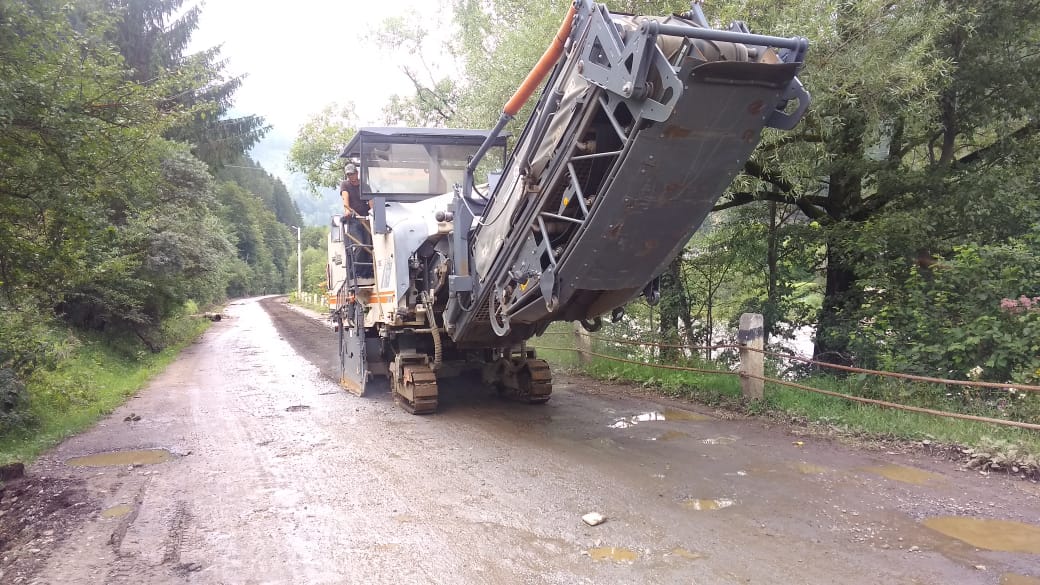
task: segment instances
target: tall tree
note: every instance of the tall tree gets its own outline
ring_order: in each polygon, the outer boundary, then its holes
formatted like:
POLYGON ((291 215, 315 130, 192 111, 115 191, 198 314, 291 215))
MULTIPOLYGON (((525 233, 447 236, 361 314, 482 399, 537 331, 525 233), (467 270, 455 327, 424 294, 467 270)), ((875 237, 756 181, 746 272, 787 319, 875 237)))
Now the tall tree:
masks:
POLYGON ((184 0, 105 0, 109 11, 120 16, 120 20, 110 35, 119 48, 129 68, 130 79, 145 85, 176 71, 181 81, 166 96, 166 108, 191 107, 192 117, 167 129, 167 138, 190 144, 195 155, 215 169, 245 154, 269 129, 261 117, 253 115, 234 117, 227 116, 235 93, 241 86, 245 76, 227 77, 224 73, 226 62, 220 58, 220 48, 216 47, 194 54, 185 54, 191 37, 198 25, 199 5, 181 12, 184 0))
MULTIPOLYGON (((749 2, 767 23, 780 18, 788 28, 817 31, 804 77, 816 100, 811 114, 795 133, 771 138, 745 169, 747 177, 718 210, 760 199, 792 203, 820 225, 826 248, 826 287, 816 342, 816 355, 836 361, 851 361, 850 333, 857 325, 870 283, 862 281, 877 256, 902 258, 905 265, 949 247, 953 241, 977 230, 949 211, 956 200, 990 206, 982 197, 1007 176, 1007 161, 1030 148, 1038 130, 1035 114, 1040 97, 1035 76, 1023 74, 1023 67, 1036 67, 1040 54, 1035 49, 1040 28, 1040 4, 996 1, 981 9, 959 2, 921 1, 896 4, 872 1, 819 3, 783 5, 749 2), (889 214, 905 214, 918 211, 915 228, 896 237, 877 233, 871 226, 889 214)), ((989 224, 1006 238, 1010 224, 1001 220, 989 224)))
POLYGON ((313 195, 318 195, 321 188, 334 188, 338 186, 343 176, 343 162, 338 158, 341 148, 347 144, 354 135, 358 124, 353 104, 349 102, 345 104, 330 104, 319 113, 311 117, 300 129, 290 151, 288 165, 289 171, 303 174, 313 195))
POLYGON ((414 127, 450 127, 456 117, 460 92, 459 81, 445 70, 453 68, 458 58, 456 44, 453 40, 444 41, 436 44, 430 37, 429 23, 418 23, 399 16, 385 19, 370 38, 389 54, 398 56, 401 60, 399 68, 414 86, 414 94, 407 96, 392 95, 389 103, 383 106, 387 124, 401 124, 414 127), (431 64, 427 59, 426 55, 441 55, 440 63, 431 64), (442 59, 446 54, 451 59, 442 59))
POLYGON ((267 172, 260 164, 248 157, 242 157, 225 166, 216 173, 217 179, 223 181, 231 181, 252 193, 263 202, 264 206, 275 214, 277 221, 287 226, 300 225, 302 221, 300 210, 292 199, 284 183, 278 178, 267 172))
POLYGON ((97 251, 110 247, 119 234, 109 226, 126 218, 137 201, 135 190, 158 179, 154 155, 157 136, 177 120, 179 113, 158 108, 168 88, 161 81, 145 86, 125 80, 122 59, 106 42, 107 20, 98 13, 82 13, 74 29, 65 6, 58 2, 43 1, 34 3, 0 3, 0 152, 0 216, 0 284, 7 303, 36 302, 42 297, 56 303, 74 283, 102 269, 97 251))

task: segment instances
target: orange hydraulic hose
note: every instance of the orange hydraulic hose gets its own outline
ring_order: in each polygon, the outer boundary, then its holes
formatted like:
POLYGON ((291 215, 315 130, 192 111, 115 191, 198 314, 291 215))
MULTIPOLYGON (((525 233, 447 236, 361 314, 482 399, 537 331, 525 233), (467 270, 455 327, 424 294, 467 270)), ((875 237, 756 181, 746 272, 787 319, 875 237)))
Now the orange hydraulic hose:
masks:
POLYGON ((516 115, 530 97, 561 55, 566 39, 570 34, 576 9, 575 5, 572 3, 552 43, 546 50, 540 59, 511 98, 504 107, 503 113, 511 117, 516 115))

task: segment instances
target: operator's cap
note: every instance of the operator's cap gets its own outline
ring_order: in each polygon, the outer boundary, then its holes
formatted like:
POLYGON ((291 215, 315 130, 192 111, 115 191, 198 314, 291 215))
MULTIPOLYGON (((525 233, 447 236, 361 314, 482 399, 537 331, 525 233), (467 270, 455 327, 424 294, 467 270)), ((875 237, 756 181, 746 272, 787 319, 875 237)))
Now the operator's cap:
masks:
POLYGON ((353 163, 349 163, 345 166, 344 171, 346 175, 355 174, 358 172, 356 167, 353 163))

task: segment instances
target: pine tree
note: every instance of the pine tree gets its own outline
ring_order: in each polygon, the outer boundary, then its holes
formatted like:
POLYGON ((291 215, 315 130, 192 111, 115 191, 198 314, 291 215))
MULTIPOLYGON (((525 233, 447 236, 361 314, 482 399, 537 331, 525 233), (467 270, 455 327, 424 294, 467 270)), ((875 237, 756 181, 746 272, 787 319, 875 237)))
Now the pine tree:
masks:
POLYGON ((192 35, 197 28, 200 10, 197 5, 175 18, 184 0, 107 0, 109 12, 120 15, 120 19, 112 34, 112 41, 117 44, 129 69, 128 74, 131 80, 145 85, 172 74, 179 77, 168 97, 168 109, 190 108, 192 115, 166 132, 166 138, 190 144, 194 155, 215 169, 243 155, 260 140, 269 128, 261 117, 254 115, 232 118, 226 117, 234 95, 241 86, 245 76, 225 77, 226 60, 221 59, 219 46, 189 56, 185 54, 192 35))

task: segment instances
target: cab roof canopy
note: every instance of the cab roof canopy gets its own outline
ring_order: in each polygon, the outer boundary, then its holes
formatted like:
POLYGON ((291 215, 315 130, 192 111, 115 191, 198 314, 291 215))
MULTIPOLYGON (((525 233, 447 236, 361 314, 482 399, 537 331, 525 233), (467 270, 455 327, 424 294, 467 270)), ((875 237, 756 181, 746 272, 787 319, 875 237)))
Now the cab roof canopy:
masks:
MULTIPOLYGON (((363 127, 358 129, 351 141, 343 148, 339 156, 341 158, 357 158, 361 155, 361 143, 378 144, 427 144, 450 145, 471 145, 476 147, 482 144, 489 134, 490 130, 426 128, 392 127, 363 127)), ((496 138, 492 145, 506 147, 508 135, 504 133, 496 138)))

